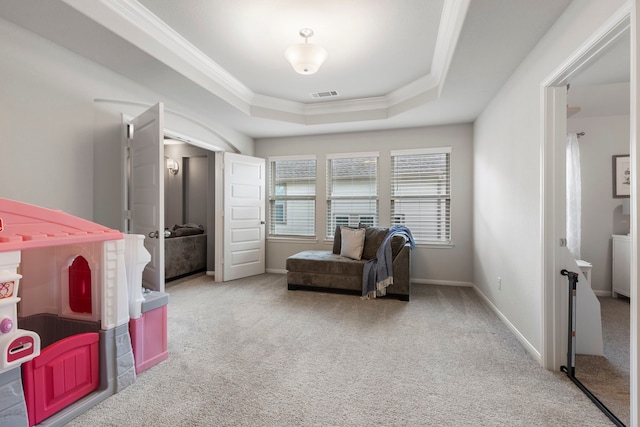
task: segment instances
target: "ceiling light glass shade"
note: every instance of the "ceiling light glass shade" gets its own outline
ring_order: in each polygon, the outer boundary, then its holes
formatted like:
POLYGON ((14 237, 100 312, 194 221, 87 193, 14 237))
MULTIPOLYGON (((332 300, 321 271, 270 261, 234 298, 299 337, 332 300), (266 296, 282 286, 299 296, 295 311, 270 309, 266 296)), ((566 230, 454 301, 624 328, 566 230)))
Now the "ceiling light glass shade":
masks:
POLYGON ((306 75, 313 74, 318 71, 320 67, 327 58, 327 51, 320 46, 308 43, 308 38, 314 33, 310 30, 304 28, 299 34, 305 38, 305 42, 293 45, 289 47, 285 50, 285 58, 289 61, 296 72, 306 75))

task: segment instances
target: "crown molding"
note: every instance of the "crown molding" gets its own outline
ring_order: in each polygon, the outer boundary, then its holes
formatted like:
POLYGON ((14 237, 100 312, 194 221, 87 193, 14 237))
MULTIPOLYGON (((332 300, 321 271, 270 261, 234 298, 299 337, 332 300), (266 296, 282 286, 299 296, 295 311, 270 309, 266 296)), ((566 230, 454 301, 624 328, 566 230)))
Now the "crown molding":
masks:
POLYGON ((247 102, 252 98, 253 92, 213 60, 197 48, 138 2, 131 0, 99 0, 104 4, 120 13, 123 17, 139 27, 182 59, 190 62, 204 73, 236 95, 247 102))
POLYGON ((374 120, 386 118, 438 99, 450 65, 467 12, 470 0, 453 0, 444 2, 430 73, 383 96, 346 100, 309 103, 301 103, 255 93, 138 2, 134 0, 101 0, 90 2, 83 0, 61 0, 71 7, 82 13, 179 73, 190 79, 208 91, 246 114, 251 116, 304 124, 336 123, 348 120, 374 120))
POLYGON ((99 0, 91 2, 84 0, 61 0, 66 4, 83 14, 169 67, 195 82, 205 89, 242 111, 248 114, 250 101, 255 94, 229 73, 135 0, 99 0))
POLYGON ((470 0, 455 0, 444 2, 432 64, 431 74, 439 86, 438 93, 439 94, 444 83, 459 37, 467 12, 469 6, 470 0))

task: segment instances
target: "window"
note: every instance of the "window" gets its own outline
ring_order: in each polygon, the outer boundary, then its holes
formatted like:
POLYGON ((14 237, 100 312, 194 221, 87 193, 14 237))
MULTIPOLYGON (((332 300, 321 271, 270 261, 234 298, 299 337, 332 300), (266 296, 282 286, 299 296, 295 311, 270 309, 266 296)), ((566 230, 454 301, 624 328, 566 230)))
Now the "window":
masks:
POLYGON ((299 236, 306 237, 315 236, 315 211, 316 161, 315 156, 288 156, 286 157, 274 157, 269 159, 270 170, 269 175, 269 237, 286 236, 299 236))
MULTIPOLYGON (((274 201, 274 205, 273 209, 272 220, 277 224, 286 224, 286 207, 284 198, 276 198, 274 201)), ((275 185, 275 194, 277 197, 282 196, 286 196, 286 184, 275 185)))
POLYGON ((409 227, 417 243, 450 243, 451 238, 450 185, 450 147, 416 150, 395 150, 391 152, 391 215, 392 225, 400 224, 409 227))
POLYGON ((327 155, 327 222, 326 237, 332 237, 337 225, 347 225, 356 226, 360 221, 375 226, 378 222, 379 193, 378 188, 378 153, 354 153, 352 154, 327 155))
POLYGON ((370 215, 365 216, 361 215, 359 218, 358 222, 359 224, 363 224, 370 227, 375 225, 375 221, 373 216, 368 216, 370 215))
POLYGON ((349 219, 349 215, 337 215, 336 218, 336 226, 348 226, 350 221, 349 219))

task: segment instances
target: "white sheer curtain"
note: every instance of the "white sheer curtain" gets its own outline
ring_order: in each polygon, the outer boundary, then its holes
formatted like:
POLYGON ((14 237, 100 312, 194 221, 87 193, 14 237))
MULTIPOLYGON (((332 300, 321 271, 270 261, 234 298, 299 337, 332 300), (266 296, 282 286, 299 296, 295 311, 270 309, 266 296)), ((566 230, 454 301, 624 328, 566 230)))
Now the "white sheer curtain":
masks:
POLYGON ((567 135, 566 162, 566 189, 567 203, 566 210, 567 246, 570 251, 577 260, 581 259, 580 251, 581 243, 581 182, 580 159, 580 154, 577 134, 571 133, 567 135))

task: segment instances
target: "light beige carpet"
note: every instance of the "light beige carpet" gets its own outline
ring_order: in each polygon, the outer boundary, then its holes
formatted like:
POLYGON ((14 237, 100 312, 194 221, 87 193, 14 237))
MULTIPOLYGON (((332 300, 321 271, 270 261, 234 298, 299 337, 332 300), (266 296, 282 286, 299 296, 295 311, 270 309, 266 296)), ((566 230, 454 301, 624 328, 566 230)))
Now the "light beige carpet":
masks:
POLYGON ((393 300, 363 300, 356 296, 287 290, 284 275, 267 274, 217 285, 204 275, 169 287, 169 359, 139 375, 136 383, 73 420, 68 426, 514 426, 607 426, 612 424, 564 374, 543 370, 511 333, 470 288, 414 285, 410 303, 393 300))

